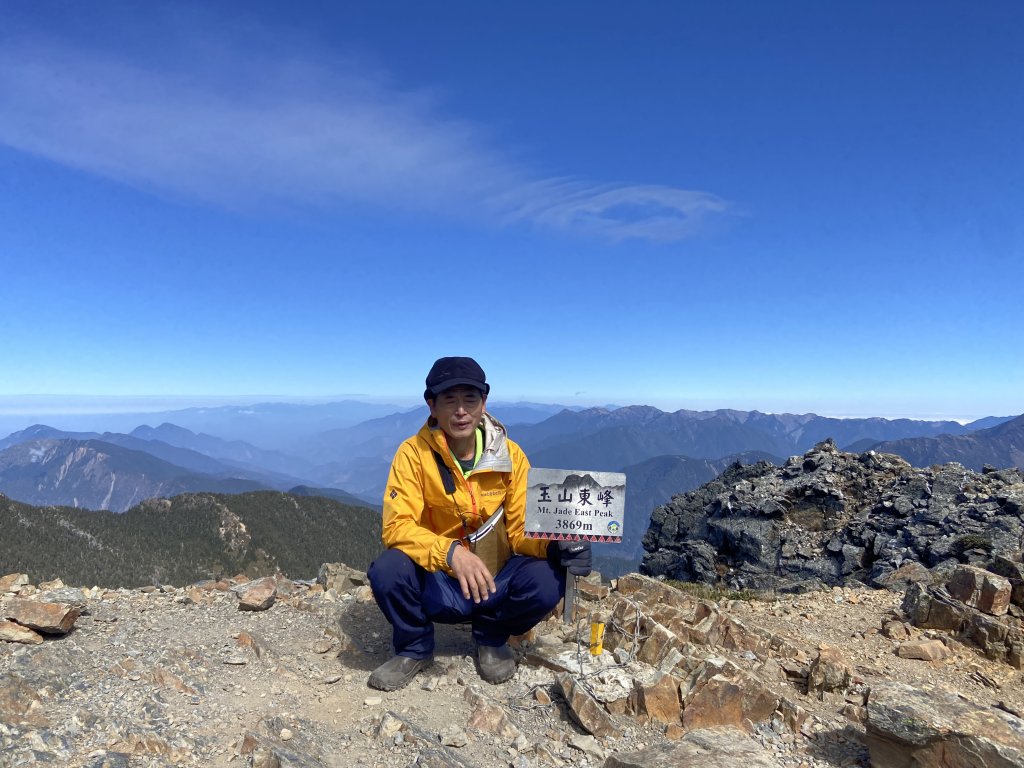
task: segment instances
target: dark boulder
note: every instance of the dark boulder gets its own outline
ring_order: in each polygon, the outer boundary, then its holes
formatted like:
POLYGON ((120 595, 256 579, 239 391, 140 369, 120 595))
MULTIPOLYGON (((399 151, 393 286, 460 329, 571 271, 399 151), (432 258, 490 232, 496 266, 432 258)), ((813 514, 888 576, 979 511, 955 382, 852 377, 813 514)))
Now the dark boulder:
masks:
POLYGON ((978 474, 956 463, 917 469, 898 456, 871 452, 856 454, 839 451, 832 441, 824 441, 802 456, 789 458, 780 468, 764 461, 750 466, 733 465, 714 480, 689 493, 680 495, 654 512, 645 539, 641 573, 688 581, 716 583, 735 588, 788 590, 840 585, 854 580, 878 587, 900 588, 920 579, 921 568, 947 573, 962 563, 1005 573, 1023 594, 1019 546, 1024 537, 1024 475, 1016 470, 992 470, 978 474))

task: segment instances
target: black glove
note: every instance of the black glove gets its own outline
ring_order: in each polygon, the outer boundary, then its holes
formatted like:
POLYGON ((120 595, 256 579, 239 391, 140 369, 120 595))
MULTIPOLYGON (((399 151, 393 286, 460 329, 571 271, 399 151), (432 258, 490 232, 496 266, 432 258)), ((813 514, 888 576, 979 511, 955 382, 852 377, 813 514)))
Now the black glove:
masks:
POLYGON ((589 541, 577 541, 561 540, 554 543, 555 547, 549 547, 549 554, 554 554, 554 559, 558 564, 567 569, 568 573, 575 576, 588 576, 592 569, 592 556, 591 545, 589 541))

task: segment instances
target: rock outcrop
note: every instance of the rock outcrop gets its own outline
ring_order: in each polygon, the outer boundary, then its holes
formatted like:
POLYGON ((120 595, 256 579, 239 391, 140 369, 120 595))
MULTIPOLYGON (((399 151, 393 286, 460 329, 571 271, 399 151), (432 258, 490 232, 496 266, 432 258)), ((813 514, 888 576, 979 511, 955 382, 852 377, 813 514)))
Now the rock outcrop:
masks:
POLYGON ((930 575, 931 569, 950 570, 958 564, 973 564, 997 572, 1000 560, 1020 561, 1021 543, 1024 539, 1024 472, 1013 469, 976 473, 954 463, 926 469, 914 468, 898 456, 871 452, 857 455, 840 451, 826 440, 801 457, 792 457, 780 468, 764 462, 749 466, 732 466, 715 480, 655 510, 645 541, 641 572, 686 581, 722 584, 739 589, 798 591, 859 581, 872 586, 899 588, 930 575))
POLYGON ((979 707, 947 691, 938 690, 930 686, 920 689, 896 682, 874 685, 867 706, 867 740, 873 765, 889 768, 915 768, 919 766, 989 768, 1018 768, 1024 764, 1024 719, 990 707, 979 707))
POLYGON ((1021 611, 1018 603, 1011 604, 1011 587, 1007 579, 977 568, 961 566, 955 570, 945 586, 913 584, 906 591, 902 607, 903 612, 913 625, 925 629, 942 630, 952 637, 976 647, 989 658, 1005 662, 1017 669, 1024 669, 1024 624, 1019 617, 1021 611), (1018 616, 1006 615, 1012 606, 1018 616))
MULTIPOLYGON (((434 664, 404 690, 384 693, 366 688, 366 675, 389 654, 389 631, 360 572, 333 563, 322 567, 318 581, 294 581, 279 576, 127 590, 34 585, 20 573, 1 579, 0 612, 13 627, 32 632, 21 620, 51 630, 32 643, 0 639, 0 767, 45 763, 103 768, 109 766, 301 766, 305 768, 432 766, 439 768, 655 768, 695 765, 792 768, 919 766, 1006 768, 1024 757, 1024 697, 1012 667, 959 643, 954 632, 915 626, 916 614, 902 614, 899 594, 885 590, 840 588, 766 603, 700 596, 638 574, 577 590, 576 624, 555 615, 513 643, 521 663, 513 679, 496 687, 481 683, 474 669, 468 630, 439 626, 434 664), (933 643, 948 652, 917 660, 899 652, 910 643, 933 643), (591 623, 606 625, 602 650, 587 644, 591 623), (250 595, 262 610, 240 610, 250 595), (993 689, 1000 692, 999 702, 984 701, 993 689)), ((1007 621, 950 598, 949 602, 994 620, 1007 621)), ((992 574, 969 573, 981 592, 992 574)), ((971 581, 959 572, 950 581, 971 581)))

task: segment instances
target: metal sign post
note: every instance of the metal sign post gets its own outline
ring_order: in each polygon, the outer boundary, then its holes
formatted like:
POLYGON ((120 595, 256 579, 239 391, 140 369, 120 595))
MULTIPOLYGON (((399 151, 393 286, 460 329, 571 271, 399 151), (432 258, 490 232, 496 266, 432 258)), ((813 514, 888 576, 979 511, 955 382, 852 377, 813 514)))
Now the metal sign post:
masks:
MULTIPOLYGON (((525 535, 530 538, 611 543, 621 543, 623 532, 626 475, 619 473, 531 468, 528 475, 525 535)), ((578 578, 567 574, 563 607, 563 623, 575 622, 575 608, 578 578)))
POLYGON ((575 606, 577 590, 576 585, 576 581, 578 577, 567 574, 565 588, 562 619, 564 624, 572 624, 575 620, 575 606))

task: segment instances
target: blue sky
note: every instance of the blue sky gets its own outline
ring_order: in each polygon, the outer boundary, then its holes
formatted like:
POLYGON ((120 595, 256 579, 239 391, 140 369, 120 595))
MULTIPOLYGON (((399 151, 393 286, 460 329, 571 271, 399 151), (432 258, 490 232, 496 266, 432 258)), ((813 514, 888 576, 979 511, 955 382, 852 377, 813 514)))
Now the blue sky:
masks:
POLYGON ((326 398, 353 394, 415 401, 434 357, 468 353, 486 367, 496 398, 859 415, 970 417, 1024 412, 1020 287, 1024 281, 1024 87, 1024 4, 1017 2, 791 2, 494 4, 493 3, 6 3, 0 41, 0 406, 27 395, 326 398))

